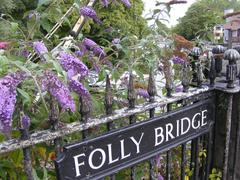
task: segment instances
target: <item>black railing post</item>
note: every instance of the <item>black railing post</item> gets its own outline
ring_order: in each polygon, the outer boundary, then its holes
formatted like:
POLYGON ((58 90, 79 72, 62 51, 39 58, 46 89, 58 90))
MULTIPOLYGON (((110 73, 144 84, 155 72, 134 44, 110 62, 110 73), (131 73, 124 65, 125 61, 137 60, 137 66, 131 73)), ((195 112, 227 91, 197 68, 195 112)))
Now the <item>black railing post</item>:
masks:
MULTIPOLYGON (((79 98, 80 102, 80 113, 81 115, 80 122, 85 123, 87 123, 90 116, 91 109, 90 109, 89 105, 86 104, 86 102, 84 102, 82 97, 79 98)), ((82 138, 84 139, 88 137, 89 135, 89 130, 83 130, 82 133, 82 138)))
MULTIPOLYGON (((129 78, 128 91, 128 97, 129 107, 130 109, 135 108, 135 104, 136 96, 134 86, 134 76, 132 72, 132 70, 129 74, 129 78)), ((135 167, 131 167, 131 180, 135 180, 136 169, 135 167)), ((131 124, 137 123, 136 122, 136 115, 133 115, 129 116, 130 125, 131 124)))
POLYGON ((201 62, 198 62, 197 65, 197 85, 200 89, 202 87, 203 77, 202 67, 201 62))
POLYGON ((229 61, 229 64, 227 66, 226 78, 227 82, 227 88, 233 88, 235 87, 235 83, 237 75, 237 68, 236 61, 240 59, 240 55, 239 54, 236 50, 232 49, 228 49, 230 50, 225 51, 224 55, 224 59, 229 61))
MULTIPOLYGON (((107 73, 106 80, 105 96, 105 110, 107 115, 108 115, 112 114, 113 108, 113 97, 112 90, 111 86, 110 79, 109 75, 107 73)), ((107 123, 108 132, 109 131, 115 128, 114 125, 114 123, 112 122, 111 122, 107 123)))
MULTIPOLYGON (((173 83, 172 71, 172 67, 170 66, 166 68, 166 71, 168 71, 166 74, 165 79, 166 77, 166 83, 167 97, 172 97, 173 83)), ((170 180, 171 178, 172 159, 172 151, 170 150, 167 151, 167 157, 166 155, 167 160, 166 165, 166 180, 170 180)), ((167 104, 167 112, 170 112, 172 109, 172 103, 168 103, 170 104, 167 104)))
POLYGON ((211 59, 210 66, 209 76, 210 82, 210 87, 213 87, 215 84, 216 73, 215 64, 215 60, 212 56, 211 58, 210 61, 211 59))
MULTIPOLYGON (((182 75, 181 79, 183 87, 183 92, 187 93, 189 89, 189 85, 191 81, 191 72, 190 72, 191 70, 189 64, 185 61, 182 68, 182 75)), ((183 143, 181 146, 181 180, 185 180, 185 174, 186 160, 187 162, 186 155, 186 143, 183 143)), ((186 106, 187 104, 187 100, 184 100, 183 102, 183 106, 186 106)))
MULTIPOLYGON (((156 86, 155 81, 153 68, 151 68, 150 71, 149 75, 148 88, 148 93, 150 97, 149 98, 149 102, 152 103, 154 102, 156 93, 156 86)), ((153 180, 156 179, 156 176, 154 172, 155 160, 156 159, 150 159, 149 165, 150 167, 150 171, 149 180, 153 180)), ((152 118, 155 116, 155 108, 149 110, 149 117, 152 118)))
POLYGON ((202 54, 202 50, 198 47, 194 47, 191 52, 190 55, 191 57, 192 55, 193 61, 191 63, 193 73, 193 77, 192 81, 195 82, 197 82, 198 78, 197 73, 197 64, 199 60, 200 55, 202 54))
MULTIPOLYGON (((233 97, 233 94, 229 93, 231 94, 228 94, 227 118, 226 123, 226 127, 225 146, 224 155, 223 174, 223 180, 227 180, 228 179, 228 175, 229 153, 229 148, 231 136, 231 132, 232 116, 233 97)), ((229 62, 229 64, 227 66, 227 71, 226 75, 227 83, 227 88, 229 88, 231 89, 235 87, 235 83, 237 74, 237 68, 236 61, 240 59, 240 55, 239 54, 236 50, 232 49, 228 49, 230 50, 225 51, 224 55, 224 59, 228 60, 229 62)))
MULTIPOLYGON (((113 97, 111 84, 109 74, 106 75, 106 79, 105 96, 105 102, 104 102, 106 114, 109 115, 111 115, 113 111, 113 97)), ((114 129, 115 129, 115 127, 114 122, 111 122, 107 123, 107 130, 110 131, 114 129)), ((115 180, 115 176, 114 174, 110 176, 110 178, 111 180, 115 180)))
POLYGON ((239 158, 240 160, 240 147, 239 149, 240 145, 240 104, 239 100, 240 94, 238 94, 237 97, 238 98, 237 101, 238 101, 237 104, 237 120, 236 125, 237 123, 236 133, 236 137, 237 135, 236 140, 235 147, 234 152, 235 150, 234 154, 233 171, 233 179, 236 180, 234 179, 239 179, 240 177, 239 167, 240 163, 239 158))
MULTIPOLYGON (((52 130, 56 131, 57 129, 58 131, 59 125, 59 111, 58 104, 51 95, 50 99, 50 103, 49 101, 50 107, 50 112, 49 119, 52 126, 52 130)), ((59 156, 62 150, 61 138, 57 138, 55 139, 54 140, 54 145, 55 149, 56 157, 60 157, 59 156)))
POLYGON ((190 72, 191 70, 189 65, 188 62, 185 61, 182 68, 182 75, 181 79, 183 88, 183 92, 188 92, 189 88, 189 85, 191 81, 191 72, 190 72))
MULTIPOLYGON (((23 148, 23 158, 24 170, 26 174, 27 178, 27 180, 34 180, 32 168, 31 156, 31 152, 30 147, 26 147, 28 148, 23 148)), ((26 121, 26 117, 23 112, 20 112, 20 117, 19 130, 21 134, 20 140, 26 140, 30 138, 29 134, 29 130, 30 120, 29 118, 29 122, 23 122, 26 121)))

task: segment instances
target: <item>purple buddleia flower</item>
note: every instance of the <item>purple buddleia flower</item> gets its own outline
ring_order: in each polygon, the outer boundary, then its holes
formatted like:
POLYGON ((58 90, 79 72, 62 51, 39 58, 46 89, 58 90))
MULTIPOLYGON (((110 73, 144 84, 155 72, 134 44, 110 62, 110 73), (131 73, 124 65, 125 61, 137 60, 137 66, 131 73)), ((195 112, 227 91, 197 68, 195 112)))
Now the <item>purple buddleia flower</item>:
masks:
POLYGON ((22 56, 26 58, 29 56, 30 52, 26 49, 25 49, 21 51, 21 56, 22 56))
POLYGON ((159 173, 161 172, 158 172, 157 176, 157 180, 164 180, 163 176, 159 173))
POLYGON ((132 7, 131 6, 131 4, 129 0, 119 0, 128 8, 132 7))
POLYGON ((98 47, 99 45, 95 42, 92 40, 88 38, 84 38, 82 42, 82 43, 88 50, 92 50, 94 47, 98 47))
POLYGON ((35 12, 33 11, 31 11, 28 15, 28 19, 32 19, 35 15, 35 12))
POLYGON ((121 40, 118 38, 114 38, 112 41, 113 46, 114 45, 116 45, 120 44, 121 40))
POLYGON ((93 66, 94 71, 99 73, 100 72, 100 68, 98 64, 96 62, 92 55, 90 54, 88 57, 89 60, 92 64, 92 68, 93 66))
POLYGON ((93 54, 101 59, 103 59, 106 55, 106 54, 102 48, 98 46, 99 47, 94 47, 93 52, 93 54))
POLYGON ((94 21, 100 24, 102 24, 101 20, 99 19, 95 11, 92 7, 88 6, 85 6, 80 9, 80 14, 86 17, 92 18, 94 21))
POLYGON ((176 85, 175 92, 179 93, 177 92, 182 92, 183 90, 183 86, 181 85, 177 86, 176 85))
POLYGON ((9 74, 0 79, 0 131, 6 134, 7 136, 10 133, 12 125, 12 117, 14 110, 16 102, 16 96, 17 94, 16 89, 19 84, 26 78, 26 73, 18 71, 18 72, 9 74))
POLYGON ((64 110, 69 109, 73 112, 77 111, 76 110, 75 103, 71 95, 69 90, 65 84, 59 80, 57 76, 53 73, 49 71, 46 71, 41 79, 41 84, 43 91, 45 91, 47 90, 59 103, 64 110))
POLYGON ((26 129, 28 129, 30 127, 30 123, 31 121, 29 117, 30 116, 28 116, 24 114, 21 118, 21 128, 26 129))
POLYGON ((65 52, 60 52, 58 58, 61 65, 66 72, 68 72, 69 77, 71 80, 72 76, 79 75, 81 79, 86 77, 87 76, 89 71, 86 65, 81 61, 77 58, 72 55, 65 52))
POLYGON ((136 91, 136 94, 144 98, 149 98, 150 97, 147 90, 140 88, 139 87, 136 91))
POLYGON ((78 81, 74 79, 71 79, 69 82, 69 84, 70 90, 76 92, 82 99, 82 101, 90 110, 92 106, 92 101, 91 96, 89 92, 83 85, 83 84, 78 81))
POLYGON ((109 1, 107 0, 101 0, 103 7, 108 7, 109 3, 109 1))
POLYGON ((177 56, 173 56, 172 60, 174 64, 182 64, 186 61, 185 60, 177 56))
POLYGON ((43 42, 41 42, 37 41, 39 42, 34 42, 33 45, 34 49, 37 53, 39 56, 44 55, 42 54, 48 53, 48 49, 46 47, 43 42))
POLYGON ((80 50, 76 50, 78 51, 75 51, 76 56, 81 57, 84 55, 84 52, 80 50))
POLYGON ((156 158, 156 165, 158 169, 161 168, 161 161, 162 159, 161 155, 157 155, 156 158))

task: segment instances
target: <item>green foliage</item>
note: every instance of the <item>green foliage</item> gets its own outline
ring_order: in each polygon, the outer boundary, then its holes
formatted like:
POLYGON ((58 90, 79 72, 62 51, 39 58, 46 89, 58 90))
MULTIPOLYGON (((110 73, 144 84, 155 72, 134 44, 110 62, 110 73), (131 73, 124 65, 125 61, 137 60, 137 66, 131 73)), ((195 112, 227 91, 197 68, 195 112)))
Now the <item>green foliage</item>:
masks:
POLYGON ((12 11, 16 7, 14 2, 12 1, 14 0, 1 0, 0 3, 0 13, 8 13, 12 11))
POLYGON ((233 8, 236 10, 240 10, 240 2, 236 1, 222 0, 215 1, 217 0, 201 0, 196 2, 195 2, 187 11, 185 16, 179 19, 179 24, 175 27, 173 31, 178 34, 183 36, 187 39, 189 40, 193 40, 194 38, 199 37, 206 40, 211 40, 213 35, 213 28, 215 25, 223 23, 224 21, 223 17, 224 13, 224 9, 233 8))
POLYGON ((142 0, 131 0, 132 8, 127 8, 119 1, 111 2, 108 8, 103 8, 99 0, 95 6, 96 11, 98 15, 103 22, 103 24, 99 25, 90 20, 83 29, 83 34, 92 38, 102 45, 106 46, 106 41, 110 41, 114 38, 121 38, 127 36, 135 35, 141 39, 145 34, 149 32, 148 26, 147 25, 147 21, 141 16, 143 11, 144 7, 142 0))
POLYGON ((218 169, 213 168, 211 174, 209 175, 209 179, 212 180, 221 180, 222 176, 222 175, 221 171, 216 170, 218 169))

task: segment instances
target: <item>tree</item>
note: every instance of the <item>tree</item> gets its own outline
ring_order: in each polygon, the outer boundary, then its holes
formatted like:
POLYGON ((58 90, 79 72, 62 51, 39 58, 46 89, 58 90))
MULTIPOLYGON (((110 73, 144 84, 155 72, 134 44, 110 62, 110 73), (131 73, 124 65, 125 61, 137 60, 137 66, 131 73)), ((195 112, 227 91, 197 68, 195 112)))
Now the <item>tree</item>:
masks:
POLYGON ((213 27, 218 24, 220 24, 224 22, 223 16, 224 14, 224 10, 227 9, 232 8, 236 10, 240 10, 240 3, 236 1, 220 0, 200 0, 193 4, 187 11, 185 16, 179 19, 179 24, 172 30, 176 33, 185 37, 186 39, 191 40, 197 37, 207 40, 211 40, 212 39, 212 35, 213 27))
POLYGON ((95 23, 92 21, 88 21, 88 22, 83 30, 83 34, 90 36, 94 39, 104 38, 110 40, 115 37, 121 37, 129 35, 135 35, 140 38, 142 38, 148 31, 147 21, 142 17, 142 14, 144 9, 144 5, 142 0, 130 0, 131 4, 132 4, 131 8, 127 8, 122 4, 120 0, 116 0, 118 1, 113 1, 110 3, 108 8, 102 7, 101 3, 99 2, 95 5, 95 9, 96 9, 98 15, 103 22, 103 25, 99 25, 95 23))

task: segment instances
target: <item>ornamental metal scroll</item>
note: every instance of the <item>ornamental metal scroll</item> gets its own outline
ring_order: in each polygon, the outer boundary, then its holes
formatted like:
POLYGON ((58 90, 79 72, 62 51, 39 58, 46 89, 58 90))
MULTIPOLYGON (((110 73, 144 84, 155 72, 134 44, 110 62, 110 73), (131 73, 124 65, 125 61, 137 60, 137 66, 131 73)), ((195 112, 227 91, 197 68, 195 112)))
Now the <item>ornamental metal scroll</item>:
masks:
POLYGON ((73 179, 99 179, 106 176, 150 158, 166 150, 174 147, 197 137, 210 131, 214 120, 214 104, 212 99, 208 99, 180 109, 148 120, 131 125, 125 128, 119 129, 113 132, 105 134, 99 137, 70 145, 65 146, 62 156, 55 161, 56 168, 58 179, 64 180, 73 179))

